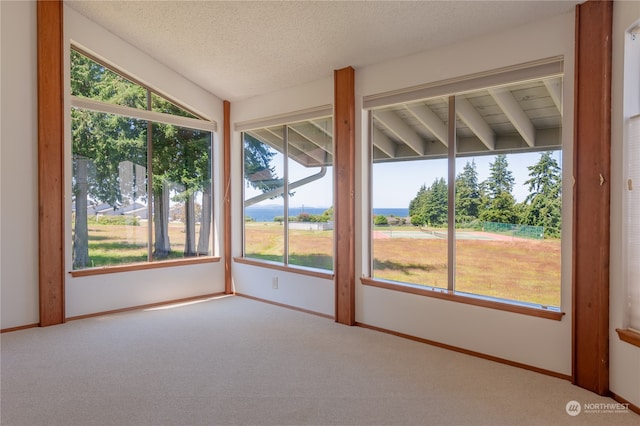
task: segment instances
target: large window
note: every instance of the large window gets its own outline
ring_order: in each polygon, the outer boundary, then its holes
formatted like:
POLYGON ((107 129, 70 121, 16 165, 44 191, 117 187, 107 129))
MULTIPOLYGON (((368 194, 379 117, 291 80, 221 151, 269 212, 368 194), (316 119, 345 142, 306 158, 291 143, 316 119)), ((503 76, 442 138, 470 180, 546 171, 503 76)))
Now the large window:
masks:
POLYGON ((561 75, 546 76, 446 94, 371 108, 372 203, 371 220, 371 279, 423 290, 553 310, 560 306, 561 270, 562 142, 561 75))
POLYGON ((73 270, 199 256, 210 256, 212 252, 212 150, 212 132, 215 124, 201 118, 139 84, 131 81, 98 62, 73 49, 71 53, 72 181, 72 237, 73 270))
POLYGON ((323 270, 333 270, 333 145, 331 116, 250 130, 242 133, 243 142, 244 198, 244 258, 275 262, 279 264, 323 270))

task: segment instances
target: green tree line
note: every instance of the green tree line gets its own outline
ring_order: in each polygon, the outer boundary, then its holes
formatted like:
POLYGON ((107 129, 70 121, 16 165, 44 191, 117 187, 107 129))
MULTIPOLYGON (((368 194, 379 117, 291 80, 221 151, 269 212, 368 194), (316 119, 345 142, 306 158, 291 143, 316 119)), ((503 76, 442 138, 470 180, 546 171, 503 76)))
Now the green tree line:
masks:
MULTIPOLYGON (((540 226, 544 227, 544 236, 550 238, 559 238, 561 230, 561 191, 562 183, 561 170, 551 151, 542 153, 537 163, 528 167, 530 177, 525 183, 528 187, 529 193, 523 202, 517 203, 512 193, 515 180, 508 166, 508 162, 505 154, 497 155, 493 163, 490 163, 490 174, 485 181, 479 182, 475 162, 467 162, 462 171, 455 178, 455 220, 457 226, 482 222, 496 222, 501 223, 540 226)), ((422 185, 408 206, 412 225, 419 226, 427 225, 437 227, 446 226, 448 214, 448 188, 444 178, 437 178, 429 187, 422 185)))

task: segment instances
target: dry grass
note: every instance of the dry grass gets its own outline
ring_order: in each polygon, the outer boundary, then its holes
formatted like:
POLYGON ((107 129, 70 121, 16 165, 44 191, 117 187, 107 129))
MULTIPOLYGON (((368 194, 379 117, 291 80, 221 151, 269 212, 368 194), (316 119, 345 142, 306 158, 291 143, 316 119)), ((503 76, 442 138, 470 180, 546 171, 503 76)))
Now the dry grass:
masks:
MULTIPOLYGON (((561 261, 559 240, 530 240, 515 239, 507 241, 461 240, 456 241, 456 291, 552 306, 560 306, 560 271, 561 261)), ((395 233, 394 238, 382 238, 373 240, 374 264, 373 278, 444 288, 447 288, 447 239, 396 238, 402 233, 395 233)), ((90 225, 90 250, 91 266, 99 266, 147 261, 147 241, 146 226, 102 225, 90 225)), ((289 244, 289 264, 328 270, 333 269, 333 231, 309 231, 291 229, 289 244)), ((257 222, 245 224, 245 246, 248 257, 283 262, 284 240, 282 224, 257 222)), ((169 233, 174 257, 182 257, 184 249, 184 224, 171 224, 169 233)))
MULTIPOLYGON (((506 241, 468 240, 461 239, 456 242, 456 290, 458 291, 550 306, 560 306, 560 240, 534 240, 514 239, 506 241)), ((373 239, 374 263, 374 278, 443 288, 447 288, 447 239, 437 239, 397 238, 400 234, 396 232, 394 238, 373 239)), ((331 258, 333 251, 333 233, 329 231, 308 231, 290 230, 290 262, 297 265, 316 267, 320 259, 331 258)), ((245 236, 247 253, 250 257, 281 261, 284 249, 283 230, 281 225, 268 223, 247 223, 245 236)))
MULTIPOLYGON (((297 230, 291 229, 289 233, 289 264, 329 270, 333 269, 333 231, 319 231, 297 230)), ((254 222, 245 224, 245 250, 248 257, 277 261, 283 261, 284 251, 284 236, 283 225, 275 223, 254 222)))

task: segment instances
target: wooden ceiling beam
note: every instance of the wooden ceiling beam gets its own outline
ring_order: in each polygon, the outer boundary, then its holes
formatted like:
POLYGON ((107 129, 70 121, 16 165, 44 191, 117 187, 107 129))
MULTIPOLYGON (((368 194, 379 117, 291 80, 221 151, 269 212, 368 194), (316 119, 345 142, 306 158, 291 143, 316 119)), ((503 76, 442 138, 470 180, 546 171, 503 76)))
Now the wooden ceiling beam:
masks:
POLYGON ((390 110, 382 111, 375 112, 374 116, 378 122, 384 126, 405 144, 418 154, 423 155, 425 151, 422 138, 407 124, 396 114, 390 110))
POLYGON ((510 91, 506 88, 501 88, 497 89, 490 89, 488 90, 490 94, 525 141, 529 147, 535 147, 535 128, 527 115, 520 106, 518 102, 510 91))
POLYGON ((426 128, 441 142, 446 146, 448 146, 448 129, 444 122, 426 105, 417 105, 404 105, 405 109, 414 117, 426 128))
POLYGON ((456 100, 456 114, 473 132, 483 143, 490 151, 495 150, 495 133, 480 114, 476 110, 466 98, 458 97, 456 100))

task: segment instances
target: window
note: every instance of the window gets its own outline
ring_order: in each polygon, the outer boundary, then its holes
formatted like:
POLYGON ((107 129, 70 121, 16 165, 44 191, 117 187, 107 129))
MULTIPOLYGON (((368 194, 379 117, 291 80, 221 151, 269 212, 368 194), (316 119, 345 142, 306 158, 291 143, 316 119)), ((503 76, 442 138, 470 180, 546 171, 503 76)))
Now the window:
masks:
POLYGON ((243 254, 245 258, 274 262, 278 264, 331 271, 333 267, 333 154, 332 117, 322 117, 248 130, 242 133, 243 146, 244 194, 244 237, 243 254))
POLYGON ((386 105, 380 98, 370 101, 371 155, 371 279, 365 281, 395 284, 391 288, 421 289, 421 294, 447 294, 559 312, 561 287, 562 169, 562 110, 561 103, 562 81, 560 72, 553 72, 520 80, 504 79, 498 84, 480 86, 487 78, 471 79, 422 90, 437 95, 417 100, 398 100, 401 95, 393 94, 388 98, 396 102, 386 105))
POLYGON ((198 256, 212 256, 212 138, 215 124, 201 118, 72 48, 71 53, 72 183, 72 250, 74 270, 198 256))

